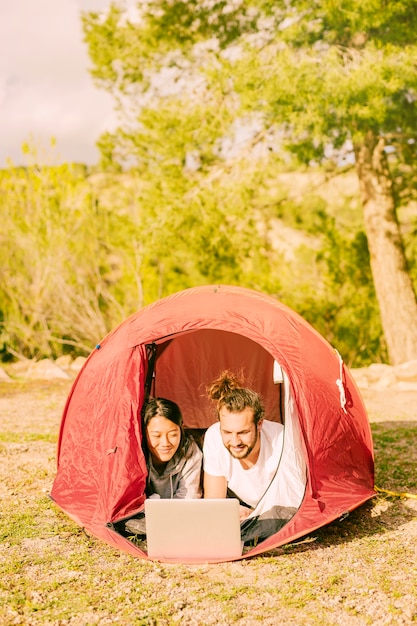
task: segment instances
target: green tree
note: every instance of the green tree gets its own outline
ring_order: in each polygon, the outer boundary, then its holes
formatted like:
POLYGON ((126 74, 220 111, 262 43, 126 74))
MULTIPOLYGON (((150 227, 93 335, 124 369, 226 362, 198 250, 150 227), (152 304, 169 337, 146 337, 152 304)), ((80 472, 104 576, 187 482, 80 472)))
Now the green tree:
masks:
MULTIPOLYGON (((84 15, 83 22, 95 79, 115 96, 124 115, 125 124, 105 141, 108 160, 121 162, 133 157, 138 168, 148 168, 138 136, 146 126, 143 122, 144 111, 158 115, 158 102, 168 98, 203 104, 200 119, 208 131, 204 141, 196 141, 193 132, 182 159, 189 153, 199 162, 199 177, 209 177, 224 156, 225 138, 236 138, 236 128, 249 120, 256 120, 258 128, 247 143, 252 155, 255 142, 269 147, 277 154, 292 154, 298 162, 323 165, 330 169, 353 161, 358 176, 370 262, 389 358, 393 364, 417 357, 417 303, 407 264, 396 211, 415 187, 412 166, 415 157, 417 80, 415 31, 417 23, 416 0, 403 0, 388 4, 379 0, 296 0, 290 4, 283 0, 233 1, 173 0, 151 0, 138 4, 138 19, 128 19, 123 9, 114 5, 105 17, 92 13, 84 15), (205 117, 207 102, 212 114, 205 117)), ((172 138, 178 130, 172 127, 166 137, 168 152, 172 155, 172 138)), ((152 161, 162 157, 154 152, 152 161)))
MULTIPOLYGON (((236 187, 233 172, 228 179, 205 181, 208 191, 201 185, 194 185, 192 176, 186 174, 182 157, 162 158, 167 143, 154 130, 154 114, 150 110, 145 138, 139 138, 138 154, 147 149, 153 155, 147 159, 146 177, 118 172, 87 174, 85 168, 69 164, 57 165, 39 165, 36 150, 29 148, 29 166, 19 168, 10 167, 0 172, 0 210, 4 226, 0 235, 0 337, 2 358, 13 355, 28 357, 59 356, 64 352, 87 353, 107 332, 140 307, 168 294, 196 284, 224 282, 249 284, 258 289, 266 288, 252 267, 260 267, 270 290, 279 290, 279 281, 269 276, 270 257, 278 258, 259 232, 259 225, 246 211, 248 195, 255 186, 251 171, 247 174, 248 185, 236 187)), ((184 142, 188 142, 187 119, 199 114, 191 107, 188 113, 173 103, 164 109, 164 131, 168 134, 179 124, 183 124, 184 132, 176 141, 178 154, 184 154, 184 142)))

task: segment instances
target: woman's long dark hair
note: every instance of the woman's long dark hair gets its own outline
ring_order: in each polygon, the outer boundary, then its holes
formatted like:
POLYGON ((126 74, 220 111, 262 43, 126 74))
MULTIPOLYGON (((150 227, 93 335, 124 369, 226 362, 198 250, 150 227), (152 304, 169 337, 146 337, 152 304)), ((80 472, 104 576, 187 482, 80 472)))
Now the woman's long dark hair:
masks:
POLYGON ((191 439, 185 431, 183 423, 183 419, 181 411, 178 405, 174 402, 168 399, 158 397, 149 399, 143 411, 143 429, 142 446, 147 457, 149 454, 146 437, 146 430, 152 418, 156 416, 163 417, 167 419, 180 428, 181 434, 180 443, 175 455, 179 454, 184 457, 188 458, 190 451, 191 443, 191 439))

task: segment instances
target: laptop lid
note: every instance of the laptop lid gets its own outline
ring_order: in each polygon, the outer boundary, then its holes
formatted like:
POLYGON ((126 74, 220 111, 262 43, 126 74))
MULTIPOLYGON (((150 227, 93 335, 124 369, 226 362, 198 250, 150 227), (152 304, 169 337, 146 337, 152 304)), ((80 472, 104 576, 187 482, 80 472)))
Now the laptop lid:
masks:
POLYGON ((145 510, 148 556, 152 558, 194 559, 226 559, 242 556, 242 544, 240 532, 239 501, 233 498, 225 499, 146 499, 145 504, 145 510))

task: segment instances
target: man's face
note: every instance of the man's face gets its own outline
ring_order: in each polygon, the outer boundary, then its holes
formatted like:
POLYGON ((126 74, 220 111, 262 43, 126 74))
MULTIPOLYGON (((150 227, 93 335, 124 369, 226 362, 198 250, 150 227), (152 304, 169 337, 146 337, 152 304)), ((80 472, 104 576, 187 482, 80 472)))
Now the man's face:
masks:
POLYGON ((261 428, 262 421, 255 425, 254 418, 253 409, 247 407, 241 412, 237 413, 229 412, 224 406, 219 410, 220 428, 221 436, 224 445, 232 456, 237 459, 247 459, 252 454, 257 455, 259 451, 259 432, 261 428))

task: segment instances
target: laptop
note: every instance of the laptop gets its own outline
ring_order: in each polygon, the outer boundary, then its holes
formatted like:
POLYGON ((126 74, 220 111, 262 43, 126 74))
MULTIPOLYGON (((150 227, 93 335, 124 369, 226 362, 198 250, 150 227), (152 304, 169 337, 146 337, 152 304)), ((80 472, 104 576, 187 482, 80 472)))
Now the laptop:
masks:
POLYGON ((224 499, 145 499, 145 510, 148 556, 157 559, 226 559, 224 560, 241 556, 243 547, 240 532, 239 501, 233 498, 224 499))

